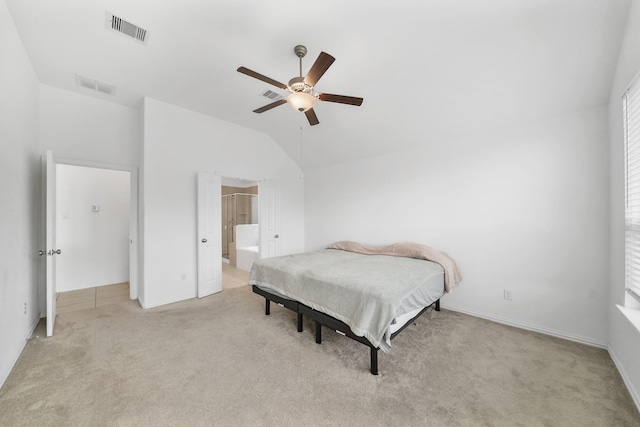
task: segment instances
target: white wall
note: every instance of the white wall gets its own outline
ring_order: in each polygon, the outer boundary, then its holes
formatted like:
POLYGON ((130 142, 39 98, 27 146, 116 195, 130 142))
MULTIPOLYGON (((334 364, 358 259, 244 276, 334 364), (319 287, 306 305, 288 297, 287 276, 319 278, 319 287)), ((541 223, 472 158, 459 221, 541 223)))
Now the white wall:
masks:
MULTIPOLYGON (((457 261, 464 277, 462 284, 443 299, 443 306, 496 320, 601 346, 607 344, 608 255, 608 197, 607 108, 601 107, 479 135, 475 138, 435 142, 426 140, 423 147, 319 170, 306 172, 305 199, 305 236, 307 249, 315 249, 337 240, 352 240, 373 244, 388 244, 401 241, 414 241, 445 251, 457 261), (513 301, 503 300, 503 289, 511 289, 513 301)), ((399 132, 397 138, 413 137, 399 132)))
POLYGON ((112 165, 136 167, 139 165, 140 125, 140 110, 116 104, 41 84, 40 89, 40 117, 39 122, 41 153, 51 149, 56 157, 112 165))
POLYGON ((617 309, 616 304, 623 305, 625 300, 624 281, 624 169, 623 122, 621 97, 636 76, 640 75, 640 1, 634 0, 630 9, 626 31, 619 58, 609 104, 610 135, 610 277, 609 332, 609 350, 640 410, 640 331, 617 309))
POLYGON ((129 244, 130 226, 129 222, 130 204, 130 172, 110 170, 58 164, 56 170, 56 219, 57 245, 63 252, 57 257, 56 274, 56 288, 60 292, 129 281, 129 244), (100 206, 97 213, 91 209, 94 205, 100 206))
POLYGON ((197 290, 196 179, 198 171, 218 173, 223 176, 265 179, 277 183, 282 192, 282 239, 283 251, 290 252, 303 250, 303 188, 299 170, 274 141, 264 134, 223 121, 151 99, 144 99, 144 136, 142 160, 143 178, 142 196, 144 208, 142 225, 144 237, 143 259, 144 293, 141 302, 145 308, 194 297, 197 290))
POLYGON ((38 306, 37 269, 39 259, 37 255, 38 207, 38 194, 40 174, 40 158, 38 154, 38 81, 6 5, 5 1, 0 1, 0 194, 2 198, 0 207, 0 388, 4 382, 40 318, 38 306))
MULTIPOLYGON (((55 158, 63 163, 86 166, 92 166, 134 171, 140 167, 139 161, 142 137, 142 105, 140 109, 123 106, 88 96, 40 84, 39 97, 39 141, 41 155, 47 150, 52 150, 55 158)), ((142 240, 140 235, 131 245, 131 249, 135 254, 138 243, 142 240)), ((135 295, 136 286, 132 277, 132 291, 135 295)), ((138 179, 142 178, 138 170, 138 179)), ((44 300, 39 303, 44 307, 44 300)), ((139 272, 137 277, 141 279, 139 272)))

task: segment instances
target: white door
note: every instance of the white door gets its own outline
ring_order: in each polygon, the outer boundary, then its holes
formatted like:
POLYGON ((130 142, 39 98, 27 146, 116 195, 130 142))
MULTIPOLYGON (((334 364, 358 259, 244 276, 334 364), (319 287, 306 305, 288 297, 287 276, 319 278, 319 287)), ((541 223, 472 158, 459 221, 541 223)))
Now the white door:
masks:
POLYGON ((277 256, 281 254, 280 246, 279 223, 279 190, 277 186, 267 183, 259 183, 259 197, 260 213, 259 217, 260 229, 260 259, 268 258, 277 256))
POLYGON ((46 262, 46 332, 48 337, 53 335, 56 313, 56 285, 55 280, 56 276, 55 271, 56 257, 60 252, 56 246, 56 233, 55 227, 56 223, 55 216, 55 189, 56 167, 52 151, 48 150, 46 154, 45 169, 45 185, 46 189, 45 212, 46 217, 45 224, 46 244, 45 248, 46 262))
POLYGON ((198 228, 197 233, 198 243, 198 297, 201 298, 222 291, 221 275, 222 271, 221 258, 221 211, 220 207, 221 197, 221 177, 215 174, 199 172, 197 184, 197 217, 198 228))

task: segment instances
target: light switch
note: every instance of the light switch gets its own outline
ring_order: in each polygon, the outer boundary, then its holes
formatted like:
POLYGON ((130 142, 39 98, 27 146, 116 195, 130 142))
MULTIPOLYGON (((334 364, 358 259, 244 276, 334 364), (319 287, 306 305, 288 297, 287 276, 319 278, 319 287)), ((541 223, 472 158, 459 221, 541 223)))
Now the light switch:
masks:
POLYGON ((92 205, 91 208, 92 212, 97 213, 100 211, 100 206, 98 205, 92 205))

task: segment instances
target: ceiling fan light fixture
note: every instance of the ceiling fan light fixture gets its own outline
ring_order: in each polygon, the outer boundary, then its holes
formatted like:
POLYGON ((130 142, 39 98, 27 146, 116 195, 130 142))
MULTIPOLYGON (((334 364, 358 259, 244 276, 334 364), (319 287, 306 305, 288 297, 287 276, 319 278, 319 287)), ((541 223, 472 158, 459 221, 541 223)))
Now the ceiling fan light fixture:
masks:
POLYGON ((301 112, 304 112, 310 109, 316 104, 317 98, 309 93, 301 92, 293 92, 287 96, 287 103, 294 109, 301 112))

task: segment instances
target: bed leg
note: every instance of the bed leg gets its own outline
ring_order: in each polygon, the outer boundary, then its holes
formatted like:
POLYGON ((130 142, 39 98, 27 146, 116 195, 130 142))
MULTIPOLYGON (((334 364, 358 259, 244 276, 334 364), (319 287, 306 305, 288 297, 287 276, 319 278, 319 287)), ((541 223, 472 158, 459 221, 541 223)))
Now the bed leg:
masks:
POLYGON ((320 322, 316 321, 315 323, 316 327, 316 342, 317 344, 321 344, 322 340, 321 331, 322 324, 321 326, 320 322))
POLYGON ((370 349, 371 359, 371 365, 370 369, 372 375, 378 375, 378 349, 376 348, 371 347, 370 349))
POLYGON ((265 315, 270 315, 270 300, 266 298, 265 299, 265 315))
POLYGON ((436 311, 440 311, 440 299, 438 299, 435 304, 435 309, 436 311))
POLYGON ((302 332, 303 330, 303 317, 302 313, 297 312, 297 330, 298 332, 302 332))

